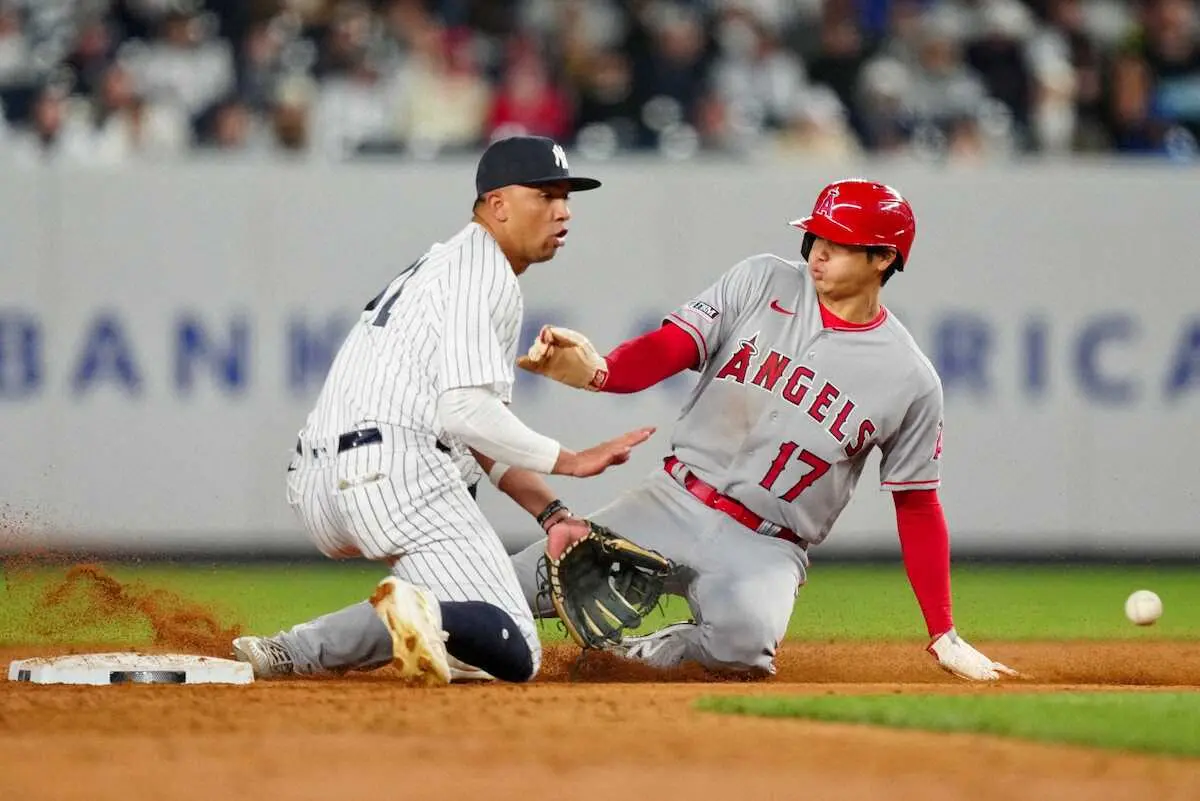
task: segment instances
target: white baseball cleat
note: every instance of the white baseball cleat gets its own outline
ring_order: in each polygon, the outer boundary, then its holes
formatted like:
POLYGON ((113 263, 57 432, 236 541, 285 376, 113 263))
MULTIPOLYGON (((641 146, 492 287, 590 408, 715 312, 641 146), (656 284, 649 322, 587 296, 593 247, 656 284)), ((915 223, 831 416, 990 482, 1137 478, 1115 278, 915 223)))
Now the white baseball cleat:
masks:
POLYGON ((611 646, 604 650, 628 660, 641 662, 655 666, 659 666, 655 660, 655 655, 667 640, 669 635, 677 631, 697 626, 693 621, 684 621, 668 625, 650 634, 632 637, 624 637, 619 645, 611 646))
POLYGON ((369 601, 391 635, 393 643, 393 663, 404 679, 415 680, 430 685, 445 685, 451 682, 451 671, 445 644, 448 634, 443 631, 439 603, 429 591, 393 577, 382 579, 369 601))
POLYGON ((237 638, 232 641, 232 649, 235 660, 251 664, 256 679, 268 679, 294 674, 293 658, 282 644, 270 638, 246 636, 237 638))
POLYGON ((450 655, 448 660, 452 682, 491 681, 495 680, 494 676, 478 668, 469 665, 461 661, 450 655))

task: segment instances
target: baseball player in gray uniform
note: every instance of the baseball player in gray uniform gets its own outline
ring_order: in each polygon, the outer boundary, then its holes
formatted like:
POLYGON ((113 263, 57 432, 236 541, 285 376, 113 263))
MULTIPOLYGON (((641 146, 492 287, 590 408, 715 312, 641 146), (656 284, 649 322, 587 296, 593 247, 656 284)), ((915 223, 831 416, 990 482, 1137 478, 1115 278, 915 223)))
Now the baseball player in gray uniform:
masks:
POLYGON ((375 668, 393 661, 403 677, 436 684, 459 678, 530 679, 539 669, 540 645, 534 621, 502 543, 474 500, 475 485, 484 475, 539 520, 554 550, 586 531, 557 501, 540 474, 590 476, 628 460, 631 449, 651 436, 653 429, 641 429, 577 453, 528 428, 509 411, 523 304, 517 279, 531 264, 551 260, 567 237, 568 192, 597 188, 599 181, 570 175, 564 148, 542 137, 514 137, 492 143, 478 162, 473 220, 444 243, 438 243, 400 273, 364 309, 336 355, 315 406, 299 436, 287 477, 287 498, 316 546, 330 558, 362 557, 386 562, 391 571, 368 600, 268 637, 242 637, 233 642, 233 652, 261 677, 375 668))
MULTIPOLYGON (((687 598, 694 619, 642 637, 626 638, 618 650, 624 656, 664 669, 691 660, 712 669, 770 673, 800 587, 805 583, 809 549, 822 542, 849 501, 871 448, 881 449, 880 485, 894 496, 903 560, 931 637, 929 651, 943 668, 966 679, 993 680, 1014 671, 988 658, 957 635, 951 615, 948 531, 938 496, 944 401, 939 376, 903 325, 880 304, 881 287, 908 263, 917 225, 910 204, 894 189, 872 181, 850 180, 829 184, 818 196, 812 214, 791 224, 803 231, 803 264, 767 254, 742 260, 705 291, 666 316, 663 327, 621 345, 602 359, 583 334, 547 325, 519 365, 577 388, 618 393, 637 392, 687 368, 700 372, 699 382, 681 411, 662 470, 590 517, 682 566, 673 591, 687 598)), ((514 557, 528 601, 536 607, 536 545, 514 557)))

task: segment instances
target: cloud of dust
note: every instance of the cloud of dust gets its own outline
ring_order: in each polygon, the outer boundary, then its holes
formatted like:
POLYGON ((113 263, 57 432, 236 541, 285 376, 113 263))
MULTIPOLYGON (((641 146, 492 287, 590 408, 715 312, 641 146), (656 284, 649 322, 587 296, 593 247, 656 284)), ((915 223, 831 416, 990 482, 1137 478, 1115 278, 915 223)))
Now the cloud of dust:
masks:
POLYGON ((221 620, 215 610, 165 589, 145 586, 139 582, 122 583, 97 564, 76 564, 68 567, 64 576, 46 587, 43 579, 36 582, 34 570, 44 573, 47 564, 61 563, 61 557, 25 554, 3 558, 2 569, 6 594, 24 608, 21 614, 24 618, 12 624, 15 630, 63 641, 90 631, 135 631, 149 627, 152 645, 161 649, 176 649, 195 654, 228 657, 231 640, 241 634, 241 626, 221 620))

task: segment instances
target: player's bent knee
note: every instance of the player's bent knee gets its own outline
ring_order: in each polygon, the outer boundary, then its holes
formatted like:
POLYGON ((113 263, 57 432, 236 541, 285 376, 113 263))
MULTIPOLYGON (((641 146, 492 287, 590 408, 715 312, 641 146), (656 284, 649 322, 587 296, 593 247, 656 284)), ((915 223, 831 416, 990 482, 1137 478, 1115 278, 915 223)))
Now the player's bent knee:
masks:
POLYGON ((446 645, 449 653, 457 659, 485 671, 500 680, 512 682, 526 682, 535 675, 540 659, 540 647, 531 647, 517 622, 502 608, 480 601, 442 602, 441 606, 443 627, 449 635, 446 645))
POLYGON ((773 673, 777 644, 774 632, 766 626, 749 624, 748 625, 709 627, 701 644, 715 667, 741 672, 764 671, 773 673))

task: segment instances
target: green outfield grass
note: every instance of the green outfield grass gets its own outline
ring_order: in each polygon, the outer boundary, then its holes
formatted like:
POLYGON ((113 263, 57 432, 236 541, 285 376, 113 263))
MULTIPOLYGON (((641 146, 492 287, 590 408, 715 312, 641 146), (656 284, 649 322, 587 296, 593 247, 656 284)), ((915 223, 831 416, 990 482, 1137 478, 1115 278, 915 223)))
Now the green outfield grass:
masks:
POLYGON ((698 700, 698 708, 715 712, 774 717, 789 717, 946 732, 972 732, 1034 740, 1175 755, 1200 756, 1200 693, 1073 693, 1007 694, 999 695, 889 695, 789 697, 709 697, 698 700))
MULTIPOLYGON (((1001 566, 960 566, 954 572, 955 617, 960 629, 973 639, 1200 639, 1200 569, 1183 567, 1001 566), (1123 603, 1130 591, 1151 588, 1164 599, 1165 615, 1154 627, 1135 627, 1123 617, 1123 603)), ((225 624, 239 624, 246 632, 269 633, 366 597, 384 572, 369 563, 327 563, 284 565, 113 564, 105 567, 117 580, 142 588, 162 589, 211 608, 225 624)), ((924 640, 924 626, 900 564, 890 565, 824 565, 816 567, 800 594, 789 631, 790 638, 810 640, 924 640)), ((61 581, 66 569, 39 568, 35 570, 6 570, 0 593, 0 643, 136 641, 149 635, 149 628, 135 619, 110 622, 89 617, 85 607, 76 609, 70 626, 63 626, 38 605, 48 588, 61 581)), ((662 616, 648 621, 646 628, 687 617, 686 606, 672 599, 662 616)), ((560 638, 557 627, 548 623, 543 629, 547 641, 560 638)))

